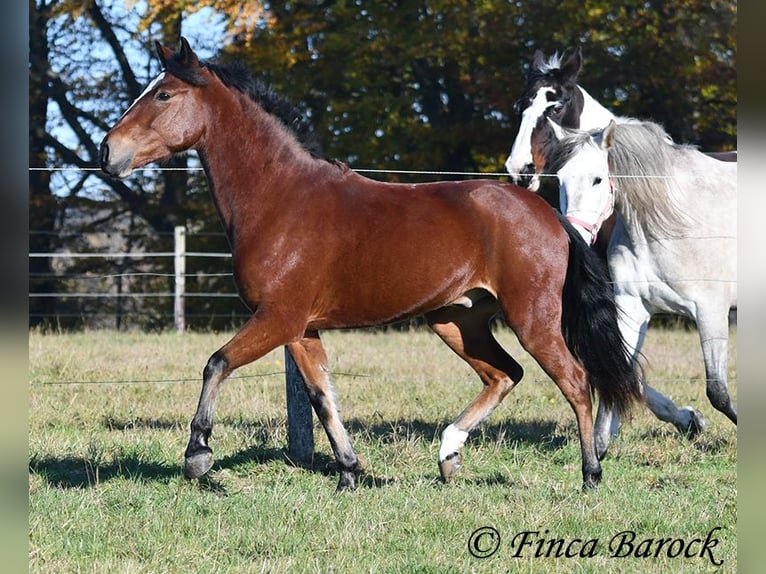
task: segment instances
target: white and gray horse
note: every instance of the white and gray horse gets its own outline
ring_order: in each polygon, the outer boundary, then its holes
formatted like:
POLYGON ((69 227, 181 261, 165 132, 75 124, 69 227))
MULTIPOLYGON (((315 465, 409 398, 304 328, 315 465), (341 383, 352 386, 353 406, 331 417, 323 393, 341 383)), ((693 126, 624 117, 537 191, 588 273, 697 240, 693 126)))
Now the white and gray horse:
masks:
MULTIPOLYGON (((617 123, 611 120, 606 128, 588 131, 565 129, 548 119, 536 129, 548 131, 545 137, 533 136, 536 170, 558 175, 561 210, 591 244, 599 225, 613 209, 618 215, 606 255, 621 313, 621 331, 638 356, 650 318, 655 313, 674 313, 696 321, 705 363, 707 395, 712 405, 736 424, 737 412, 729 394, 727 381, 729 312, 737 303, 737 229, 736 214, 737 164, 714 159, 691 146, 675 144, 660 126, 651 122, 617 123)), ((693 431, 694 409, 677 409, 669 399, 647 385, 647 404, 659 419, 674 423, 681 432, 693 431)), ((596 426, 596 453, 602 458, 620 423, 615 414, 599 408, 596 426)))

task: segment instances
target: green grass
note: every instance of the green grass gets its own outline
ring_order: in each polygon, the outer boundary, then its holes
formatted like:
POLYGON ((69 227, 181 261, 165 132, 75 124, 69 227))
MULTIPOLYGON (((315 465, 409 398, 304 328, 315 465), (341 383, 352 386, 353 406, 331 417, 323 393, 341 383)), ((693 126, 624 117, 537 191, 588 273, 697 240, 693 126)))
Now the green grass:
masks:
MULTIPOLYGON (((465 447, 465 464, 453 484, 440 484, 436 462, 439 433, 475 397, 480 385, 475 375, 428 331, 324 334, 343 417, 367 469, 354 493, 335 494, 337 479, 325 433, 315 427, 316 455, 312 468, 295 468, 286 458, 284 370, 282 349, 237 372, 220 393, 212 442, 217 462, 207 477, 190 483, 181 476, 182 455, 199 392, 201 371, 209 355, 228 339, 228 334, 147 335, 104 332, 65 335, 30 333, 29 442, 29 563, 31 572, 663 572, 736 572, 736 428, 707 404, 698 335, 684 330, 651 330, 645 347, 651 384, 683 405, 692 404, 708 418, 708 430, 691 443, 641 408, 627 421, 604 463, 604 481, 597 491, 581 493, 580 457, 573 413, 556 387, 519 347, 511 333, 501 330, 498 336, 525 368, 525 378, 465 447), (717 528, 713 559, 724 562, 719 568, 704 557, 611 558, 608 544, 615 534, 628 530, 636 532, 635 546, 644 539, 679 538, 687 544, 717 528), (502 538, 497 553, 479 560, 468 552, 469 535, 482 526, 494 526, 502 538), (557 538, 572 542, 596 539, 594 557, 572 558, 545 556, 546 541, 557 538), (539 531, 533 542, 543 541, 541 556, 535 556, 536 545, 527 546, 518 558, 513 536, 524 531, 539 531)), ((736 358, 733 337, 730 370, 732 392, 736 397, 736 358)), ((690 553, 699 554, 702 544, 693 542, 690 553)))

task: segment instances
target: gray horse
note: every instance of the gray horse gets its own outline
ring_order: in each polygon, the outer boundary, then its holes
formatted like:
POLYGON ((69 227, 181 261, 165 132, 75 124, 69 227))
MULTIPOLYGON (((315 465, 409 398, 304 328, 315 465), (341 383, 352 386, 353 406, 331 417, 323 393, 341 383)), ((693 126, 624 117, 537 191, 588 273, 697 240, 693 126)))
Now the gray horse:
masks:
MULTIPOLYGON (((715 159, 693 147, 675 144, 661 127, 651 122, 609 123, 606 128, 587 131, 565 129, 548 119, 537 128, 550 132, 544 137, 535 136, 536 171, 555 173, 559 179, 561 209, 589 243, 593 241, 599 223, 610 215, 612 207, 618 216, 607 253, 608 266, 614 282, 617 305, 622 309, 621 332, 638 356, 653 313, 672 313, 693 319, 697 325, 705 363, 707 396, 713 406, 737 424, 736 408, 729 395, 727 382, 729 313, 737 304, 737 164, 715 159)), ((669 399, 647 386, 647 403, 658 418, 674 423, 682 432, 688 432, 696 413, 690 408, 677 409, 669 399)), ((597 456, 604 457, 612 434, 616 434, 619 424, 618 415, 600 407, 596 424, 597 456)))

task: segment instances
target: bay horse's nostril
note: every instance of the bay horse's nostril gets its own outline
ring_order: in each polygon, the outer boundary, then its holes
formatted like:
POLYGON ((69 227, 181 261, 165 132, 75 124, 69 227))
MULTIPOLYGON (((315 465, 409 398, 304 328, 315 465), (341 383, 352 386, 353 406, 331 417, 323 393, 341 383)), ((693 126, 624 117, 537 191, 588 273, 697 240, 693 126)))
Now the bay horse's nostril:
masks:
POLYGON ((99 155, 99 160, 100 166, 102 170, 107 171, 106 167, 109 159, 109 147, 105 140, 103 140, 100 146, 99 155))

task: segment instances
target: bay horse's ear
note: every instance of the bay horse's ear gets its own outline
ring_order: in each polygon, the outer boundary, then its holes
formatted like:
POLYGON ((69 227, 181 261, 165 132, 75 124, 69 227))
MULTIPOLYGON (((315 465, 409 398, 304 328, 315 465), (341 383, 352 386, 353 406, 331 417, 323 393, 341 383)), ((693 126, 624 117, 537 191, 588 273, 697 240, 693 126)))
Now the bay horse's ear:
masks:
POLYGON ((562 67, 562 77, 566 80, 575 81, 582 67, 582 51, 580 46, 578 46, 562 67))
POLYGON ((162 45, 159 41, 155 41, 155 49, 163 69, 166 68, 167 61, 172 57, 173 53, 172 49, 162 45))
POLYGON ((193 51, 190 46, 187 40, 182 36, 180 39, 181 44, 180 55, 180 61, 187 66, 195 67, 199 67, 199 61, 197 55, 193 51))

